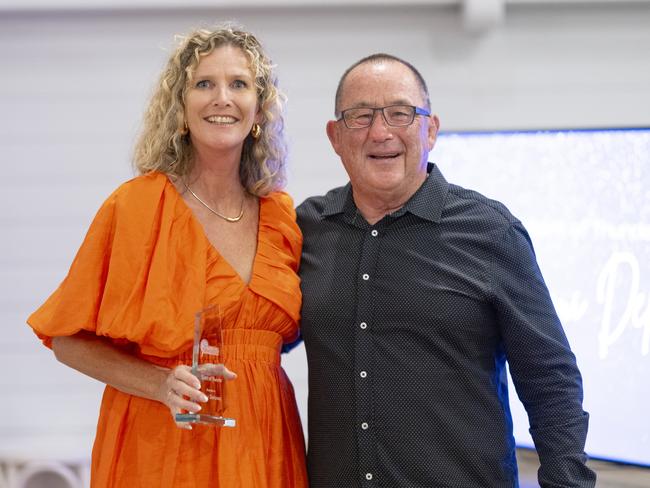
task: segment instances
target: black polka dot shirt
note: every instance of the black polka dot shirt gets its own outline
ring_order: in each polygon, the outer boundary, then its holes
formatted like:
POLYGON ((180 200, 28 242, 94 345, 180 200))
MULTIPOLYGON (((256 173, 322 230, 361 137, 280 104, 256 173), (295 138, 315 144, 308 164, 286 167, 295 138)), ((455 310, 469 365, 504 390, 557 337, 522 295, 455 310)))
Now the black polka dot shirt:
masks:
POLYGON ((308 465, 311 488, 394 487, 491 487, 517 487, 517 471, 506 375, 506 359, 519 396, 529 415, 532 436, 541 460, 539 479, 542 487, 594 487, 595 474, 585 466, 584 446, 589 416, 583 411, 581 376, 539 270, 527 232, 502 204, 446 182, 437 167, 429 165, 430 176, 404 207, 371 226, 355 209, 350 184, 304 202, 298 209, 298 220, 305 238, 300 272, 303 292, 302 333, 306 346, 309 370, 308 437, 308 465))

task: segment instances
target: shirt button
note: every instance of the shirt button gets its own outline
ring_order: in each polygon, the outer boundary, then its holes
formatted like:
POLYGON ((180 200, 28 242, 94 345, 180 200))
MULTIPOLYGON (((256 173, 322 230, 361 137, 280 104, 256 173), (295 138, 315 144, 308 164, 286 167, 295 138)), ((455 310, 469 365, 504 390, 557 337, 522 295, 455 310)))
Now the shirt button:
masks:
POLYGON ((365 273, 362 275, 362 279, 366 281, 369 280, 369 275, 365 273))
POLYGON ((365 322, 361 322, 360 324, 360 328, 362 329, 366 329, 367 327, 367 323, 365 322))
POLYGON ((378 231, 376 230, 372 230, 371 233, 372 236, 375 237, 378 235, 378 231))
POLYGON ((366 378, 367 376, 367 372, 365 371, 361 371, 360 373, 360 377, 362 378, 366 378))
POLYGON ((365 477, 366 477, 367 480, 372 480, 373 476, 372 473, 366 473, 365 477))
POLYGON ((369 427, 368 423, 364 422, 361 425, 361 427, 363 430, 367 430, 369 427))

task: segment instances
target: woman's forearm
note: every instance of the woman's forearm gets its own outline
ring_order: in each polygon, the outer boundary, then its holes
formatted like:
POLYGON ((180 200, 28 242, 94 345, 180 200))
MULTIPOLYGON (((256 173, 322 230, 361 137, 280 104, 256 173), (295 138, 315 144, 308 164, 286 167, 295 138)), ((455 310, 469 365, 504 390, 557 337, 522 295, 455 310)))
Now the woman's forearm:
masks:
MULTIPOLYGON (((184 411, 197 412, 201 410, 201 404, 208 400, 207 396, 200 390, 201 384, 198 378, 192 374, 190 366, 180 365, 172 369, 160 367, 129 354, 113 344, 108 340, 86 331, 82 331, 72 336, 58 337, 53 338, 52 348, 59 361, 91 377, 109 385, 125 393, 160 402, 169 408, 172 417, 184 411)), ((210 375, 219 375, 228 381, 237 377, 222 364, 210 365, 210 375)), ((176 422, 180 428, 191 429, 191 425, 176 422)))
POLYGON ((57 359, 61 362, 91 377, 109 385, 123 392, 164 403, 164 387, 169 371, 138 358, 120 349, 105 339, 88 332, 82 331, 72 336, 56 337, 52 339, 52 348, 57 359))

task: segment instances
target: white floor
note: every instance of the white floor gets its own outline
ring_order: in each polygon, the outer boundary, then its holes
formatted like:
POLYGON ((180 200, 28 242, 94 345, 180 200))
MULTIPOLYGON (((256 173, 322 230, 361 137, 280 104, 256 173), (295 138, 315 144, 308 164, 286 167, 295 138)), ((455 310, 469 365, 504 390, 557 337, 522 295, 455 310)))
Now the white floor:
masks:
MULTIPOLYGON (((634 466, 602 461, 590 460, 589 465, 597 474, 597 488, 646 488, 650 487, 650 468, 644 467, 634 466)), ((520 488, 538 488, 537 478, 536 474, 539 464, 537 456, 533 450, 521 449, 518 452, 518 459, 520 474, 520 488)))

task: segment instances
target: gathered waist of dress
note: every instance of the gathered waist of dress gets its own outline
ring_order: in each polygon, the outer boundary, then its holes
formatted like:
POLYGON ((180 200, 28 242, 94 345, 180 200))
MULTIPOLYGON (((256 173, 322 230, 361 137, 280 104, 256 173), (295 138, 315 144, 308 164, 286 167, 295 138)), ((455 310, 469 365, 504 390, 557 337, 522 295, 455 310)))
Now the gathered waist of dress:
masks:
MULTIPOLYGON (((222 359, 225 364, 233 360, 257 361, 280 365, 280 355, 283 342, 281 335, 273 331, 250 329, 223 329, 222 334, 222 359)), ((144 359, 154 364, 165 367, 172 367, 182 364, 192 365, 192 350, 190 348, 176 357, 168 358, 146 355, 139 355, 144 359)))

